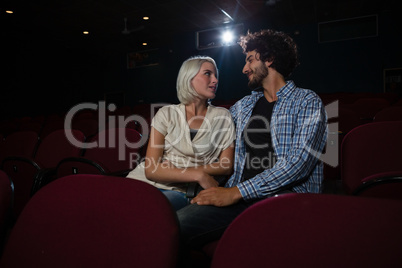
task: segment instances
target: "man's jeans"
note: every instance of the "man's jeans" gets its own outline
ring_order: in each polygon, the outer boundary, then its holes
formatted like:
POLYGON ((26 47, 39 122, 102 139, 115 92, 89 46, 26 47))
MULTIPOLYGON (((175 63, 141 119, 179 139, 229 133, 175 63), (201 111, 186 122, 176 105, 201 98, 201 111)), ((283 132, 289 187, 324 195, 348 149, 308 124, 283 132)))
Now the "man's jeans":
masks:
POLYGON ((182 243, 193 248, 199 248, 208 243, 219 239, 230 223, 242 212, 252 204, 242 201, 238 203, 227 207, 203 206, 192 204, 181 209, 177 213, 179 221, 181 234, 182 243))

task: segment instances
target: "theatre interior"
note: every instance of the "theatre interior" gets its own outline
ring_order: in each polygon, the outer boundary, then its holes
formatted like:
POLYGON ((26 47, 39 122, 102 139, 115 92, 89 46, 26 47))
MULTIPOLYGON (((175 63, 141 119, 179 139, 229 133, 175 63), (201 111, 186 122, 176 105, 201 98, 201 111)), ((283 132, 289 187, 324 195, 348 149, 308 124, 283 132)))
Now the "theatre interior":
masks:
MULTIPOLYGON (((3 0, 0 4, 1 63, 0 124, 0 267, 195 267, 402 267, 402 39, 400 2, 395 0, 135 0, 63 0, 53 1, 3 0), (313 90, 323 102, 327 116, 327 142, 319 159, 324 165, 321 193, 291 193, 267 198, 249 207, 230 224, 221 238, 198 248, 183 250, 176 212, 157 188, 125 177, 146 157, 152 118, 162 106, 179 103, 176 87, 177 74, 184 60, 197 55, 210 56, 215 60, 219 73, 216 96, 209 104, 228 109, 245 96, 251 94, 247 77, 242 72, 246 57, 238 43, 240 36, 264 29, 273 29, 288 34, 297 44, 300 63, 289 77, 299 87, 313 90)), ((201 190, 198 184, 190 182, 186 195, 190 200, 201 190)))

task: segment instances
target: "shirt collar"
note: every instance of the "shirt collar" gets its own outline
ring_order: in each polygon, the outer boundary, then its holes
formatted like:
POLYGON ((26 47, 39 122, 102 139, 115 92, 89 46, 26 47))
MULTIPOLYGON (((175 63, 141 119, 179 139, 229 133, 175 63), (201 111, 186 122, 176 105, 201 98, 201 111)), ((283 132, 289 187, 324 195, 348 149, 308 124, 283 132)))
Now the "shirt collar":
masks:
POLYGON ((290 80, 286 82, 286 85, 281 88, 277 93, 277 97, 280 98, 284 98, 290 94, 296 88, 295 83, 291 80, 290 80))
MULTIPOLYGON (((277 97, 280 98, 284 98, 290 94, 296 87, 295 83, 291 80, 287 81, 286 80, 286 85, 279 89, 279 90, 277 93, 277 97)), ((252 91, 252 96, 257 98, 261 97, 262 94, 263 96, 263 91, 259 89, 261 89, 261 87, 259 87, 252 91)))

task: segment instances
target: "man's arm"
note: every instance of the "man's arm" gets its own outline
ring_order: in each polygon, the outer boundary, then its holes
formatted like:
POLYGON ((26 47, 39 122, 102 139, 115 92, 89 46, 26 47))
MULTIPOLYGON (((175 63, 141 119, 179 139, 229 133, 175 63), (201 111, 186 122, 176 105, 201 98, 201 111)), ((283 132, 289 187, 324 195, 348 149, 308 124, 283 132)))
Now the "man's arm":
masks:
POLYGON ((326 128, 327 123, 325 111, 320 101, 314 100, 301 110, 303 114, 299 115, 298 125, 296 128, 292 142, 293 145, 284 158, 278 160, 274 167, 265 171, 250 179, 234 187, 229 188, 215 187, 200 192, 198 196, 191 201, 200 205, 228 206, 237 202, 243 198, 244 200, 264 198, 273 194, 281 190, 285 186, 306 178, 314 168, 318 160, 318 158, 325 144, 326 128))
MULTIPOLYGON (((305 102, 305 106, 300 109, 292 137, 290 141, 290 147, 283 156, 279 157, 273 168, 269 169, 242 183, 237 186, 245 200, 252 199, 258 199, 270 196, 283 189, 308 178, 311 173, 316 166, 317 162, 326 142, 327 124, 325 109, 318 98, 305 102)), ((279 133, 280 138, 285 139, 284 133, 279 133)), ((290 123, 285 121, 279 124, 290 123)))

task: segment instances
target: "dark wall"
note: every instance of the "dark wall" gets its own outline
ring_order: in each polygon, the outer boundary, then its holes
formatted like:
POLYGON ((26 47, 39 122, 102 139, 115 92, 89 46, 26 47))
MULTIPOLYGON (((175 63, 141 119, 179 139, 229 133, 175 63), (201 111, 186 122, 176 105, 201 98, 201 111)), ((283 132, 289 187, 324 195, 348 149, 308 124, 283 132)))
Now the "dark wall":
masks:
MULTIPOLYGON (((301 65, 295 71, 289 79, 293 79, 301 87, 309 88, 320 93, 345 92, 383 92, 383 69, 388 68, 402 67, 402 55, 399 51, 402 44, 402 36, 393 32, 397 19, 396 12, 378 13, 378 36, 372 37, 322 43, 318 42, 318 25, 314 24, 280 27, 262 22, 245 24, 246 29, 253 31, 269 27, 284 31, 291 35, 295 40, 299 47, 301 65)), ((175 81, 181 62, 190 56, 199 54, 208 55, 214 58, 218 64, 220 75, 218 92, 215 100, 224 100, 237 99, 249 93, 245 76, 241 73, 244 63, 244 57, 239 46, 225 47, 197 51, 195 47, 195 33, 188 33, 177 37, 175 43, 168 45, 163 50, 160 65, 156 66, 138 68, 127 71, 127 81, 125 90, 127 94, 129 104, 138 101, 150 102, 155 101, 166 101, 171 102, 175 100, 175 81)))
MULTIPOLYGON (((65 111, 78 103, 87 102, 97 102, 104 99, 105 93, 116 92, 124 94, 124 104, 131 105, 141 102, 177 102, 175 85, 178 71, 183 60, 194 55, 209 55, 215 59, 220 70, 219 85, 216 100, 227 100, 238 99, 249 93, 246 77, 241 73, 244 62, 244 57, 239 46, 226 47, 197 51, 195 44, 195 32, 179 34, 159 49, 159 65, 127 69, 126 52, 133 52, 128 45, 106 46, 98 42, 83 40, 80 44, 70 45, 61 41, 35 37, 12 38, 6 40, 1 52, 2 59, 3 79, 0 105, 2 117, 42 114, 65 111)), ((246 22, 244 27, 253 31, 269 27, 284 31, 293 36, 299 46, 301 64, 290 78, 294 80, 301 87, 309 88, 321 93, 340 92, 381 92, 383 88, 383 69, 402 67, 402 54, 399 49, 402 45, 401 35, 393 32, 398 17, 396 11, 379 14, 379 35, 374 37, 324 43, 318 43, 318 24, 281 27, 262 22, 246 22)))

